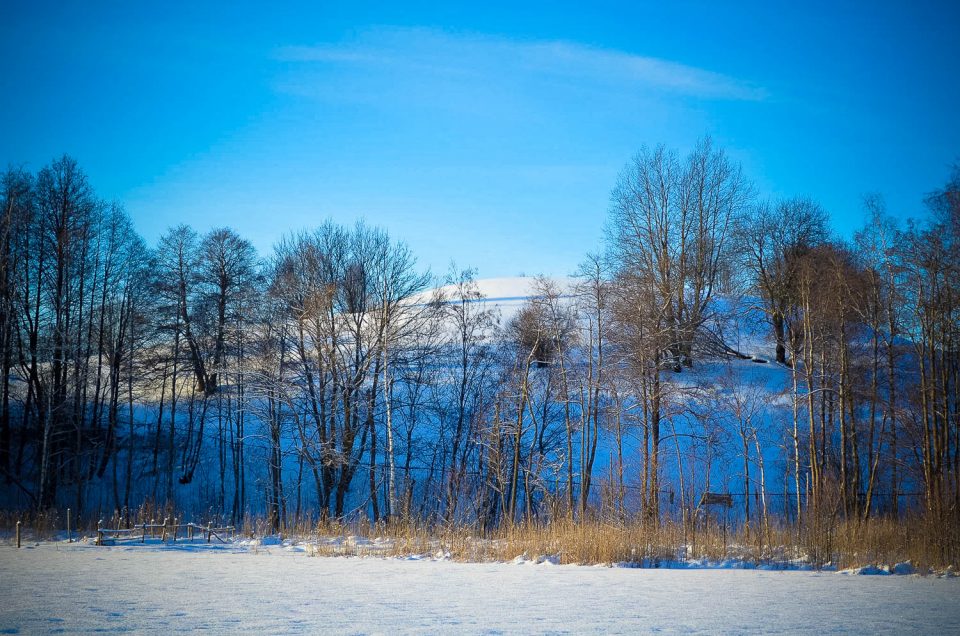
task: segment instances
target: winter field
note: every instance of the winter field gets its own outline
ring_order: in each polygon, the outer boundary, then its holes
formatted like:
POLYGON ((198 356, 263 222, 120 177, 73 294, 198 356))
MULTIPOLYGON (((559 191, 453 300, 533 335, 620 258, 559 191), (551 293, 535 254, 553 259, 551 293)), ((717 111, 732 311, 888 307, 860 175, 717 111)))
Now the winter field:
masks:
POLYGON ((960 633, 960 578, 912 575, 862 576, 849 572, 773 571, 722 568, 656 569, 565 565, 519 560, 509 563, 456 563, 441 557, 408 559, 315 557, 298 545, 147 545, 98 547, 85 543, 45 542, 0 547, 0 634, 119 632, 160 633, 200 630, 216 633, 649 633, 960 633))

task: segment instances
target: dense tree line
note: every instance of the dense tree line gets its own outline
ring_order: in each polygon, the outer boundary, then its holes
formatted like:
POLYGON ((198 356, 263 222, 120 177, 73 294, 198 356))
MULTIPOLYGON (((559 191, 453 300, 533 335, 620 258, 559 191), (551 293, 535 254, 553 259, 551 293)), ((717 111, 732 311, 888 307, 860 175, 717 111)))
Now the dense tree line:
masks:
POLYGON ((745 522, 766 525, 773 514, 796 520, 899 514, 918 507, 940 519, 956 515, 960 502, 960 332, 960 171, 927 198, 928 219, 900 225, 876 195, 865 199, 866 224, 850 242, 831 236, 825 211, 810 198, 759 201, 737 163, 706 138, 687 157, 663 147, 642 150, 626 165, 612 192, 606 244, 568 280, 535 279, 532 296, 506 320, 485 303, 473 271, 453 268, 440 280, 420 270, 409 248, 363 222, 349 228, 332 222, 287 236, 264 257, 229 227, 199 234, 188 226, 173 227, 148 249, 120 204, 100 200, 75 160, 64 156, 35 173, 8 168, 0 191, 0 341, 3 368, 0 407, 0 476, 7 508, 70 506, 81 514, 135 507, 149 500, 233 519, 264 513, 276 529, 294 521, 358 516, 497 525, 509 521, 604 515, 656 524, 666 515, 695 518, 710 492, 737 492, 745 522), (764 317, 773 385, 757 383, 740 327, 758 314, 764 317))

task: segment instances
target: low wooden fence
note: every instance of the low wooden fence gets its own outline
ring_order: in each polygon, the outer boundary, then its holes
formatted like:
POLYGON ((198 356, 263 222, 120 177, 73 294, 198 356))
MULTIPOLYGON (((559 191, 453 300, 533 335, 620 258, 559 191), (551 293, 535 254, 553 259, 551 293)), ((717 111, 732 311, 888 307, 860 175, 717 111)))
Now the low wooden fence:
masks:
POLYGON ((163 523, 144 523, 128 528, 105 528, 102 521, 98 522, 96 545, 104 545, 105 541, 115 542, 120 541, 145 543, 148 537, 152 539, 159 538, 164 543, 168 541, 175 543, 179 540, 192 542, 199 538, 209 543, 214 539, 222 543, 227 543, 224 537, 228 536, 232 538, 236 530, 234 526, 215 527, 209 523, 205 526, 191 522, 182 524, 178 519, 165 518, 163 523))

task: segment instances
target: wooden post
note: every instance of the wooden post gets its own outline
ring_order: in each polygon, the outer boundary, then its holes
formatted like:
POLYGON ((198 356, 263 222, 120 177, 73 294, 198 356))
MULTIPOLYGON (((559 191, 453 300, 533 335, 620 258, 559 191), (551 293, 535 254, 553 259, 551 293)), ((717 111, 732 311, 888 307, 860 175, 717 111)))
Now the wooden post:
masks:
POLYGON ((207 543, 210 543, 211 541, 212 528, 212 524, 208 522, 207 531, 207 543))
POLYGON ((173 543, 176 543, 178 530, 179 522, 178 518, 175 517, 173 521, 173 526, 172 539, 173 543))
POLYGON ((161 542, 165 544, 167 536, 167 531, 168 517, 163 518, 163 526, 161 532, 161 542))
POLYGON ((144 521, 142 524, 142 534, 141 543, 145 543, 145 542, 147 531, 146 529, 147 525, 144 521))
POLYGON ((193 537, 193 532, 194 528, 192 522, 187 525, 188 540, 192 541, 193 537))
POLYGON ((102 520, 98 520, 96 545, 101 546, 103 543, 102 520))
POLYGON ((21 549, 21 522, 18 520, 16 524, 16 539, 17 549, 21 549))
POLYGON ((71 510, 69 507, 67 510, 67 527, 68 543, 72 543, 71 524, 71 510))

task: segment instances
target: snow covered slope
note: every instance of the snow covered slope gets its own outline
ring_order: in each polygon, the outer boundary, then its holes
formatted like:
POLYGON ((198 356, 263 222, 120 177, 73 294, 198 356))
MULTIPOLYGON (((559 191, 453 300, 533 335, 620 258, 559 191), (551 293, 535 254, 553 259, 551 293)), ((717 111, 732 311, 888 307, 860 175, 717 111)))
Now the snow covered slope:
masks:
MULTIPOLYGON (((480 301, 485 307, 499 312, 501 323, 507 322, 519 309, 526 302, 535 296, 534 290, 535 282, 534 277, 503 277, 480 279, 476 281, 476 289, 483 297, 480 301)), ((550 278, 555 283, 564 295, 569 294, 576 280, 569 278, 550 278)), ((446 298, 451 299, 456 297, 456 289, 454 285, 447 285, 438 289, 446 298)), ((426 301, 432 297, 434 289, 422 294, 417 298, 426 301)))

